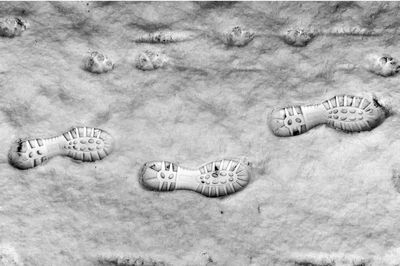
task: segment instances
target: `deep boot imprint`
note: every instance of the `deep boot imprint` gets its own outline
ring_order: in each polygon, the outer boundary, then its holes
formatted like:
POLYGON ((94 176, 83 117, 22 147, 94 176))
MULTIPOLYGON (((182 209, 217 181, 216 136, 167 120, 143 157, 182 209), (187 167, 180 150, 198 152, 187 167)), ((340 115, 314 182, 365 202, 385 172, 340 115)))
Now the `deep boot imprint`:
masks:
POLYGON ((23 140, 21 139, 16 141, 12 146, 9 153, 9 160, 12 165, 20 169, 28 169, 40 165, 52 157, 59 155, 71 157, 76 160, 87 162, 91 162, 103 159, 112 152, 113 146, 113 141, 111 135, 101 129, 89 127, 76 127, 58 136, 50 138, 36 138, 23 140))
POLYGON ((224 159, 205 164, 197 169, 189 169, 181 167, 174 163, 163 161, 159 161, 147 162, 142 169, 139 178, 140 183, 145 187, 151 190, 164 191, 170 191, 183 189, 195 191, 209 197, 214 197, 223 196, 234 193, 244 188, 248 184, 251 177, 250 166, 246 163, 236 160, 230 160, 224 159))
POLYGON ((384 107, 374 98, 371 101, 366 98, 348 95, 338 95, 319 104, 299 106, 292 106, 273 110, 270 116, 269 124, 272 131, 275 135, 283 137, 298 135, 303 133, 321 124, 326 124, 331 127, 340 130, 348 132, 357 132, 370 130, 378 126, 388 115, 388 110, 384 107))

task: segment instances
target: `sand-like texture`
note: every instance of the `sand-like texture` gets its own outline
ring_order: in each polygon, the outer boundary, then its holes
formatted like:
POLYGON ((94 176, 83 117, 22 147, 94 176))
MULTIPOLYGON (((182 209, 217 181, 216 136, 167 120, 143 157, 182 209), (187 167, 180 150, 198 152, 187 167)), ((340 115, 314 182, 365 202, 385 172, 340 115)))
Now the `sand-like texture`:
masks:
POLYGON ((361 64, 368 53, 387 54, 400 59, 399 37, 397 33, 370 37, 346 36, 318 36, 305 47, 291 47, 276 36, 289 26, 328 28, 345 25, 385 29, 394 32, 399 26, 400 4, 388 2, 280 2, 195 3, 191 2, 88 2, 2 2, 0 6, 0 15, 18 15, 30 21, 32 27, 17 38, 0 38, 0 249, 3 265, 12 260, 25 265, 98 265, 101 257, 123 256, 140 257, 173 265, 400 265, 400 197, 392 171, 399 162, 400 124, 398 113, 388 117, 383 124, 370 132, 347 134, 322 126, 296 137, 278 138, 267 127, 267 115, 273 107, 294 104, 316 103, 340 93, 359 95, 375 93, 391 101, 395 111, 400 109, 399 76, 381 77, 363 69, 335 71, 335 66, 342 64, 361 64), (143 163, 152 160, 170 160, 191 168, 216 159, 246 156, 253 164, 255 174, 245 190, 224 198, 210 198, 188 191, 161 193, 145 190, 138 182, 137 175, 143 163), (48 137, 60 134, 72 126, 92 126, 101 128, 113 135, 116 145, 113 153, 104 160, 93 163, 78 163, 66 157, 54 157, 45 165, 24 171, 13 168, 8 162, 8 150, 12 142, 19 137, 48 137), (199 36, 191 41, 166 44, 134 43, 138 35, 157 30, 197 32, 199 36), (109 73, 95 74, 82 70, 81 63, 89 51, 103 51, 116 65, 109 73), (157 50, 171 58, 166 66, 152 71, 142 71, 134 67, 136 55, 147 49, 157 50), (244 26, 259 34, 245 47, 226 47, 218 36, 238 25, 244 26))

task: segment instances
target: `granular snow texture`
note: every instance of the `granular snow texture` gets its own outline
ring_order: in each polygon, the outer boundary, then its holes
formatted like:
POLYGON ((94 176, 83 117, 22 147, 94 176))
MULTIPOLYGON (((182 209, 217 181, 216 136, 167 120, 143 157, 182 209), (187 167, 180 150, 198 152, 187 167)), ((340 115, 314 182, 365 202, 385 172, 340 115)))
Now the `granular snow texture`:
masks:
POLYGON ((400 196, 396 177, 391 177, 398 167, 400 144, 400 123, 396 110, 400 108, 399 76, 381 77, 361 68, 351 71, 335 70, 335 66, 343 64, 362 64, 367 53, 387 54, 400 59, 398 27, 400 3, 387 2, 55 2, 1 2, 0 16, 20 16, 30 21, 31 27, 18 38, 0 38, 0 259, 4 265, 95 265, 138 258, 167 265, 400 265, 400 196), (273 107, 294 104, 317 103, 341 93, 360 95, 374 93, 390 101, 396 113, 371 132, 347 134, 322 125, 296 137, 280 138, 273 135, 267 125, 267 115, 273 107), (253 165, 254 174, 250 183, 243 191, 224 198, 208 198, 194 192, 182 191, 159 193, 145 190, 138 182, 138 173, 144 162, 152 160, 169 160, 188 167, 194 167, 218 159, 245 156, 253 165), (8 148, 19 137, 48 137, 60 134, 72 126, 92 126, 107 130, 116 140, 116 149, 107 159, 93 163, 78 163, 67 157, 55 157, 44 165, 23 172, 8 164, 8 148), (318 36, 305 47, 291 47, 277 36, 287 28, 308 27, 327 29, 342 25, 387 30, 388 34, 368 37, 350 36, 318 36), (165 44, 134 43, 136 36, 157 30, 194 32, 199 36, 190 41, 165 44), (83 70, 81 64, 88 51, 101 51, 115 62, 115 69, 105 74, 94 74, 83 70), (142 71, 135 68, 135 55, 147 49, 158 51, 170 57, 167 66, 151 71, 142 71), (238 25, 257 32, 256 38, 245 47, 226 47, 219 36, 238 25))

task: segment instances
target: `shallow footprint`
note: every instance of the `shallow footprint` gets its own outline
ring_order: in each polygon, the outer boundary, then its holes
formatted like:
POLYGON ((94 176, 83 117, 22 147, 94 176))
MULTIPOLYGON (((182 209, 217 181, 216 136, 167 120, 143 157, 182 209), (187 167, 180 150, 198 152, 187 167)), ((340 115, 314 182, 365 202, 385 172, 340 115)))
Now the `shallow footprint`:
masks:
POLYGON ((249 183, 251 177, 250 164, 239 160, 230 160, 225 159, 221 160, 215 161, 203 165, 197 169, 190 169, 179 166, 177 164, 165 161, 155 161, 145 163, 141 170, 139 177, 139 182, 145 187, 151 190, 163 191, 184 190, 190 190, 195 191, 207 197, 217 197, 231 194, 241 190, 249 183))
POLYGON ((76 127, 58 136, 49 138, 34 138, 22 140, 22 139, 17 140, 11 147, 9 154, 9 158, 10 164, 19 169, 23 170, 32 168, 40 165, 44 163, 49 159, 55 156, 67 156, 80 161, 91 162, 103 159, 113 151, 113 140, 110 134, 103 130, 97 128, 87 127, 76 127))
POLYGON ((84 60, 84 69, 90 72, 99 74, 101 73, 105 73, 113 69, 114 65, 112 61, 105 55, 99 52, 95 51, 91 52, 89 56, 87 56, 84 60))
POLYGON ((161 68, 166 65, 167 61, 167 56, 160 52, 158 52, 151 50, 146 50, 146 51, 139 53, 136 58, 136 68, 137 68, 144 71, 154 70, 160 68, 161 68))
POLYGON ((0 19, 0 36, 5 37, 13 38, 14 37, 19 36, 26 30, 30 27, 30 24, 25 20, 19 17, 8 17, 0 19))
POLYGON ((390 115, 390 108, 383 106, 374 96, 370 99, 349 95, 337 95, 328 100, 318 104, 292 106, 283 108, 276 108, 270 113, 269 124, 272 131, 276 136, 284 137, 298 135, 306 132, 312 128, 322 124, 326 124, 330 127, 347 132, 358 132, 371 130, 383 122, 386 117, 390 115))

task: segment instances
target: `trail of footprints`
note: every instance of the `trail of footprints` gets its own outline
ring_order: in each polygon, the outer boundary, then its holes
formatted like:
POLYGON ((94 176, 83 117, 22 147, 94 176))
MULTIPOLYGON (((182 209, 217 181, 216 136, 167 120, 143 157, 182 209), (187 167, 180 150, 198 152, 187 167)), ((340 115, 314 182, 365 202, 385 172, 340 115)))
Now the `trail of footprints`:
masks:
MULTIPOLYGON (((370 130, 380 124, 388 113, 375 99, 369 100, 365 98, 346 95, 338 95, 317 105, 295 106, 273 110, 270 121, 270 126, 274 134, 278 136, 292 136, 301 134, 320 124, 326 124, 331 127, 348 132, 370 130)), ((172 191, 178 189, 189 189, 210 197, 227 195, 240 190, 248 184, 250 177, 249 166, 240 161, 230 160, 220 160, 203 165, 197 170, 181 168, 176 164, 164 161, 146 163, 142 169, 140 180, 145 187, 160 191, 172 191)), ((80 161, 91 162, 103 159, 111 153, 113 145, 112 137, 106 132, 100 129, 88 127, 78 127, 64 133, 60 136, 46 139, 40 138, 24 140, 18 140, 11 148, 9 155, 10 163, 20 169, 28 169, 41 165, 53 156, 64 155, 80 161)), ((289 45, 298 46, 306 46, 316 35, 350 35, 371 36, 380 35, 386 32, 376 32, 356 27, 342 27, 329 30, 316 30, 290 29, 276 35, 289 45)), ((163 44, 194 40, 199 34, 191 32, 161 32, 145 33, 135 39, 135 43, 158 43, 163 44)), ((383 76, 390 76, 399 72, 400 67, 397 62, 390 57, 373 55, 369 60, 366 68, 373 73, 383 76)), ((226 46, 247 46, 257 35, 253 31, 237 26, 221 36, 226 46)), ((84 67, 87 71, 98 74, 108 72, 114 68, 114 63, 105 55, 96 51, 85 58, 84 67)), ((138 54, 136 61, 136 68, 143 70, 154 70, 163 66, 167 61, 165 55, 149 50, 138 54)), ((29 28, 29 22, 17 17, 8 17, 0 20, 0 35, 7 37, 16 37, 29 28)))

